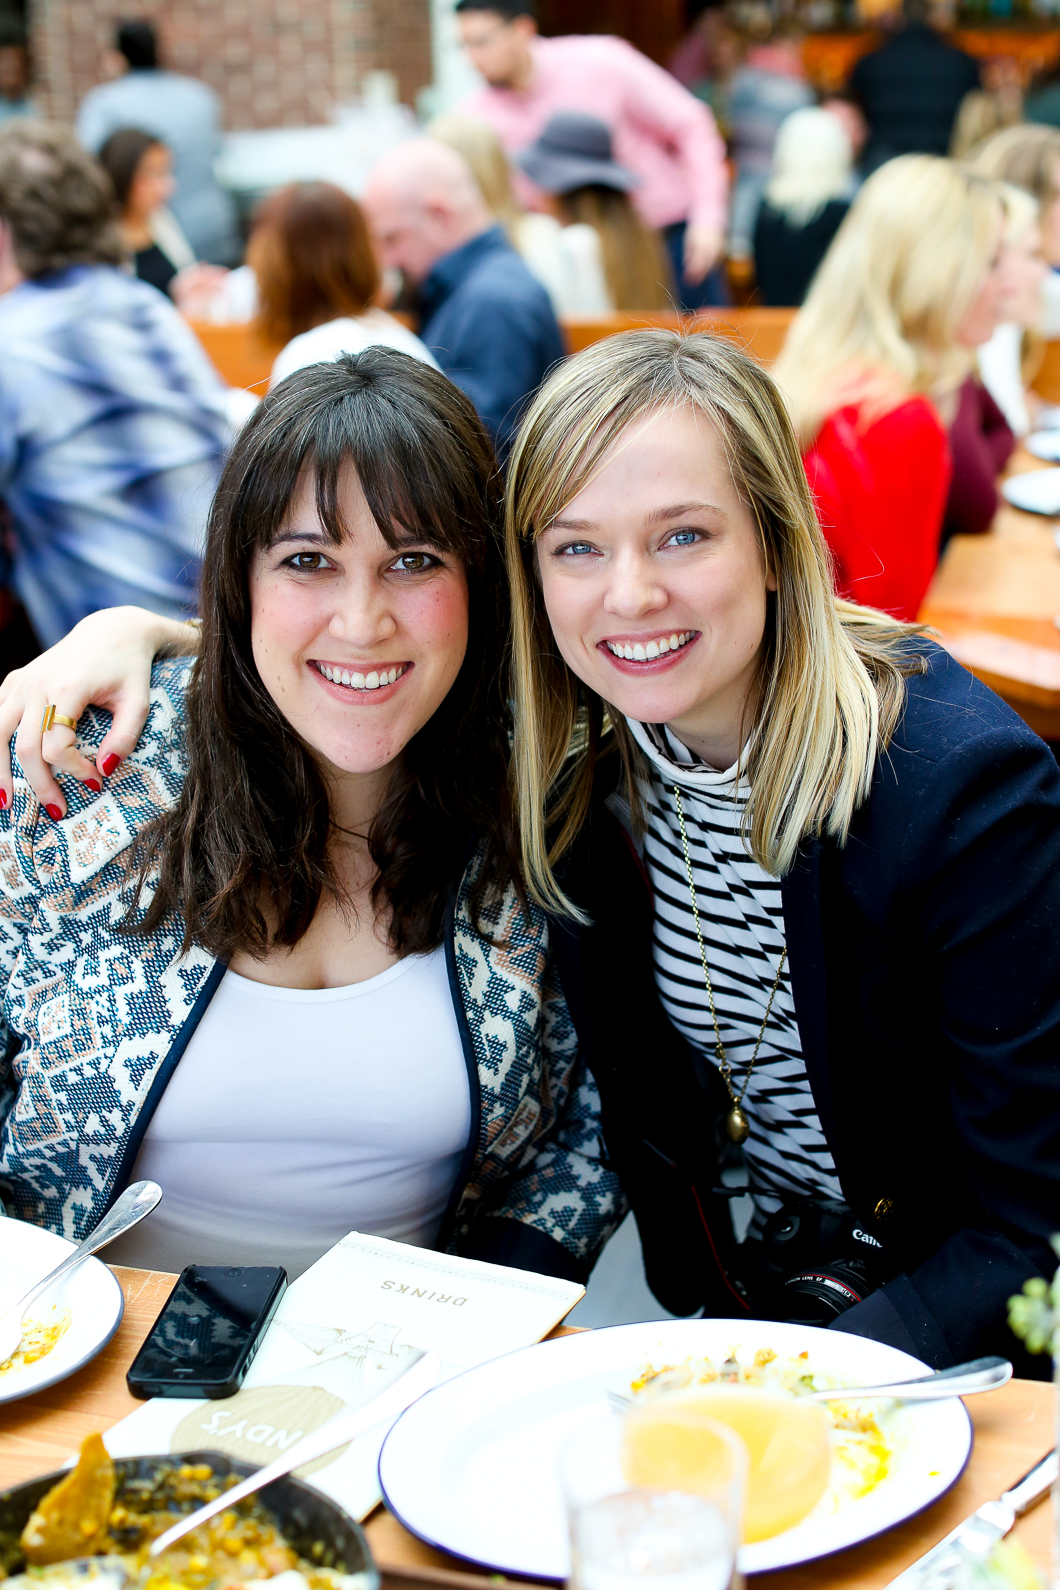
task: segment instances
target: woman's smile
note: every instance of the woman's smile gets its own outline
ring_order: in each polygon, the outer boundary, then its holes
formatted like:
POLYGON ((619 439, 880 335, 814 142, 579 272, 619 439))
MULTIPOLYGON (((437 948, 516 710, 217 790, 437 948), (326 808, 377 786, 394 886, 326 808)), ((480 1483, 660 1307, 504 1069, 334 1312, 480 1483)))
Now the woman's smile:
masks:
POLYGON ((609 661, 622 672, 635 676, 650 673, 660 673, 677 666, 684 658, 699 637, 699 631, 683 630, 678 632, 636 636, 608 637, 598 643, 598 650, 602 650, 609 661))
POLYGON ((376 704, 393 698, 393 689, 415 665, 410 661, 382 663, 367 661, 346 663, 326 662, 312 659, 309 664, 324 684, 330 684, 333 688, 327 693, 334 698, 345 701, 355 701, 359 704, 376 704))

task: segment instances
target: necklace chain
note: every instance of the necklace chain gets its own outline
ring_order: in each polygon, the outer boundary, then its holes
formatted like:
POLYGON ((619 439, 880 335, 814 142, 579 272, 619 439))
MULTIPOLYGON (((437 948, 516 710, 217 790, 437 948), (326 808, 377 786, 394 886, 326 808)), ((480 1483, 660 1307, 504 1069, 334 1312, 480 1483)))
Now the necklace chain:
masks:
MULTIPOLYGON (((695 885, 680 791, 676 784, 672 786, 675 799, 696 933, 715 1036, 715 1057, 733 1106, 733 1115, 744 1121, 742 1106, 759 1052, 786 962, 787 948, 785 943, 755 1046, 742 1087, 738 1095, 733 1088, 732 1069, 722 1042, 698 908, 695 885)), ((730 1124, 730 1134, 736 1140, 734 1132, 730 1124)))

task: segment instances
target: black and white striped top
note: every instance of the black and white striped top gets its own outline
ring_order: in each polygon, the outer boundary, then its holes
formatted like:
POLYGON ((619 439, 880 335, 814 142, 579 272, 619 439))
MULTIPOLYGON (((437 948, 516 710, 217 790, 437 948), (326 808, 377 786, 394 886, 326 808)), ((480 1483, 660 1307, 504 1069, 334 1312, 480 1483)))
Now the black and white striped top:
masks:
MULTIPOLYGON (((737 1097, 743 1087, 784 947, 784 923, 780 880, 765 872, 752 857, 740 834, 747 798, 747 785, 736 786, 735 767, 720 774, 699 761, 663 726, 645 726, 627 719, 632 734, 650 762, 644 858, 655 893, 653 940, 656 984, 669 1019, 706 1060, 715 1064, 715 1037, 697 939, 673 785, 680 788, 702 931, 720 1030, 737 1097)), ((820 1126, 802 1054, 786 964, 743 1104, 751 1129, 743 1150, 755 1209, 750 1232, 757 1235, 784 1195, 842 1198, 834 1163, 820 1126)))

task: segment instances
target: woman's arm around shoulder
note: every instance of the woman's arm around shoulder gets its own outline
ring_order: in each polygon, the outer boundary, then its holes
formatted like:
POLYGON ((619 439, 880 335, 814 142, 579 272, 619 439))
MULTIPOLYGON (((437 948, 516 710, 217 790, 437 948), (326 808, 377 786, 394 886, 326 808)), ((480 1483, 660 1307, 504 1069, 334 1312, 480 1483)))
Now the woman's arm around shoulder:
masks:
POLYGON ((8 674, 0 688, 0 810, 13 799, 10 745, 13 736, 23 776, 43 808, 62 817, 67 811, 66 797, 52 769, 99 792, 105 781, 132 752, 147 718, 152 664, 155 655, 190 656, 198 650, 199 631, 195 622, 179 623, 136 607, 101 610, 80 621, 65 638, 26 666, 8 674), (106 709, 112 717, 91 761, 77 748, 75 730, 58 721, 45 732, 42 720, 48 707, 78 723, 89 704, 106 709))

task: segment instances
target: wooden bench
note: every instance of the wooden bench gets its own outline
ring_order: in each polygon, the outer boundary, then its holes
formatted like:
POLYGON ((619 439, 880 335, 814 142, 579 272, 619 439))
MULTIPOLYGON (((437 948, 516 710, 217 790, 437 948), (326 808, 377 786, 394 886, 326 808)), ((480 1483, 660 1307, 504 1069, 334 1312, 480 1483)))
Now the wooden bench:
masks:
POLYGON ((262 396, 267 389, 273 363, 279 350, 261 342, 248 323, 215 324, 189 320, 189 324, 221 377, 229 386, 250 389, 262 396))
MULTIPOLYGON (((654 327, 687 331, 708 331, 736 342, 763 363, 771 363, 778 357, 796 310, 776 308, 730 308, 683 314, 675 311, 653 312, 615 312, 607 316, 567 318, 560 323, 569 352, 575 353, 601 339, 626 330, 654 327)), ((247 323, 220 324, 188 321, 225 383, 264 394, 278 349, 261 342, 247 323)), ((409 316, 399 316, 408 325, 409 316)))
POLYGON ((646 312, 618 311, 599 317, 567 317, 560 322, 569 351, 575 353, 604 338, 628 330, 656 327, 687 332, 709 332, 738 343, 762 363, 772 363, 781 351, 796 310, 787 308, 752 307, 702 310, 694 314, 671 311, 646 312))

